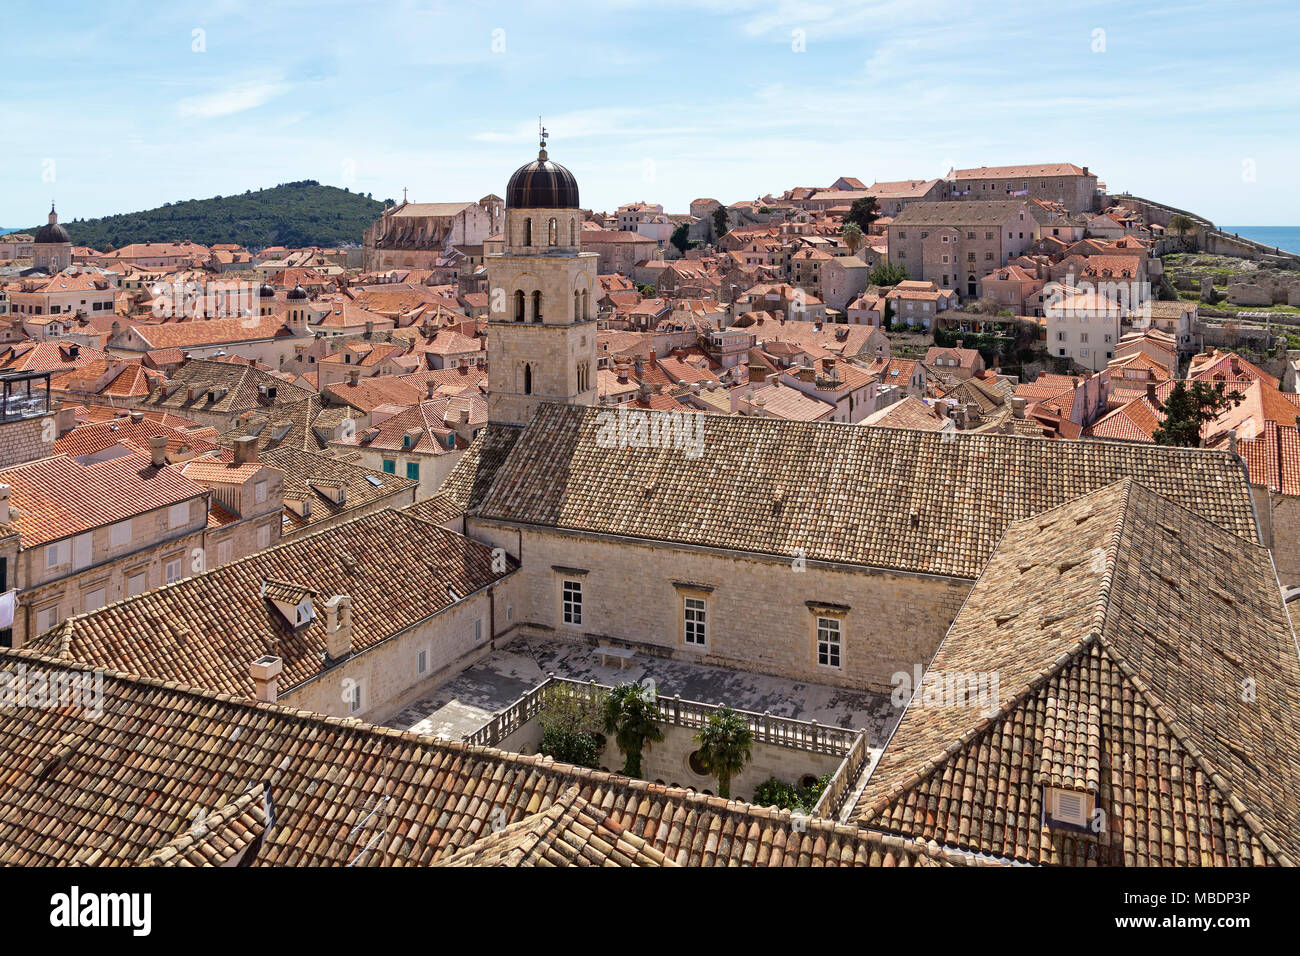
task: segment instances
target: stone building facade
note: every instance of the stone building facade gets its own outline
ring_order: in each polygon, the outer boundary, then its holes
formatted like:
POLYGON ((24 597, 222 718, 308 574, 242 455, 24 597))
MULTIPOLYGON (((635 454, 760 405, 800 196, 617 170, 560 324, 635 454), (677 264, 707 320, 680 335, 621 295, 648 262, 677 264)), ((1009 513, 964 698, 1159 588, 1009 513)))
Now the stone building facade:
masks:
POLYGON ((380 219, 370 226, 363 235, 363 266, 366 271, 380 271, 398 268, 411 268, 438 271, 453 254, 458 246, 479 246, 490 236, 501 230, 505 206, 499 196, 489 195, 476 202, 426 203, 403 202, 384 211, 380 219))
POLYGON ((800 563, 715 549, 521 527, 471 516, 466 521, 466 534, 523 559, 517 577, 514 617, 522 633, 623 644, 698 663, 771 674, 797 680, 888 692, 894 674, 927 664, 973 584, 968 579, 904 573, 811 561, 800 563), (687 602, 703 616, 702 643, 686 630, 687 602), (827 656, 830 642, 838 642, 838 651, 827 656))

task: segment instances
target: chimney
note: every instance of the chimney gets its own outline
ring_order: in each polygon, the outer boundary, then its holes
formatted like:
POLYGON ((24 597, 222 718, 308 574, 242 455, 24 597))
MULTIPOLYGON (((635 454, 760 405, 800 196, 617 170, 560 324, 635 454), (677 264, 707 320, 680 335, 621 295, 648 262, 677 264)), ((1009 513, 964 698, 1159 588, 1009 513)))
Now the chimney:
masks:
POLYGON ((358 384, 361 371, 354 369, 348 371, 348 384, 354 386, 358 384))
POLYGON ((964 345, 964 340, 959 338, 956 342, 956 349, 962 349, 964 345))
POLYGON ((1148 381, 1145 387, 1146 397, 1150 402, 1155 403, 1157 400, 1157 387, 1155 381, 1148 381))
POLYGON ((1012 397, 1011 402, 1013 417, 1024 420, 1026 412, 1027 400, 1022 397, 1012 397))
POLYGON ((430 379, 426 381, 426 399, 430 400, 434 399, 437 386, 436 380, 430 379))
POLYGON ((1238 446, 1238 435, 1236 429, 1230 429, 1228 432, 1229 444, 1229 449, 1232 455, 1237 456, 1239 455, 1238 446))
POLYGON ((350 597, 346 595, 334 595, 325 603, 326 659, 331 662, 336 662, 349 655, 352 650, 352 615, 350 597))
POLYGON ((162 468, 167 464, 166 453, 167 437, 164 435, 156 435, 149 438, 149 443, 152 465, 157 468, 162 468))
POLYGON ((137 423, 144 421, 144 415, 143 411, 137 409, 130 412, 130 421, 137 423))
POLYGON ((8 525, 10 518, 10 497, 11 489, 8 484, 0 484, 0 525, 8 525))
POLYGON ((268 654, 252 662, 250 666, 250 675, 253 679, 255 690, 255 699, 262 702, 273 703, 277 700, 278 686, 278 680, 283 668, 283 664, 280 657, 268 654))
POLYGON ((257 440, 255 436, 245 435, 234 440, 233 444, 234 450, 234 464, 239 465, 258 462, 257 447, 257 440))
POLYGON ((810 365, 802 366, 797 370, 796 375, 799 380, 805 382, 813 382, 815 379, 815 369, 810 365))

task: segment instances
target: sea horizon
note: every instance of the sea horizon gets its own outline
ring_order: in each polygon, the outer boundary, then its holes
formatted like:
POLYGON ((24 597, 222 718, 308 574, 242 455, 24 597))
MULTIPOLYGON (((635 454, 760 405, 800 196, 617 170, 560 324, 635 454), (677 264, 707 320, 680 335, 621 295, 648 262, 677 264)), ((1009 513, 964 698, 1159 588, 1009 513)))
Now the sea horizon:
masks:
POLYGON ((1287 252, 1300 254, 1300 226, 1220 226, 1222 230, 1287 252))

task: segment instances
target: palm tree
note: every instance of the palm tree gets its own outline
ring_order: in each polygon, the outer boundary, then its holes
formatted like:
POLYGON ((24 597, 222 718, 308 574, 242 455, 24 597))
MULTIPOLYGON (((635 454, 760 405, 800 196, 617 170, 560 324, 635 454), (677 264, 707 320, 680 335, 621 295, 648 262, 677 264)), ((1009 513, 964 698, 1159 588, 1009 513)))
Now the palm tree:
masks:
POLYGON ((624 683, 618 685, 606 695, 604 706, 604 725, 606 733, 613 735, 619 749, 625 756, 624 774, 631 777, 641 777, 642 753, 652 742, 663 741, 663 734, 658 725, 658 712, 653 692, 636 684, 624 683))
POLYGON ((860 226, 856 223, 850 222, 843 227, 842 234, 845 244, 848 248, 851 256, 856 254, 856 250, 862 242, 863 236, 863 232, 860 226))
POLYGON ((730 781, 742 771, 752 752, 753 735, 746 719, 729 707, 724 705, 712 713, 695 738, 700 744, 700 758, 718 780, 718 795, 724 798, 730 797, 730 781))

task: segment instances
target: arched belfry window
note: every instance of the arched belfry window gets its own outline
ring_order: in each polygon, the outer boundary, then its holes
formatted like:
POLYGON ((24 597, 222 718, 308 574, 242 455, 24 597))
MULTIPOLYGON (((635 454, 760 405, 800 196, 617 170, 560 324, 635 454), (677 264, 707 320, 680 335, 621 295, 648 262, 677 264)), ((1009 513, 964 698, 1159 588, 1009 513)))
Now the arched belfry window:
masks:
POLYGON ((590 319, 590 294, 589 290, 583 290, 582 295, 582 319, 590 319))
POLYGON ((569 226, 569 243, 572 247, 578 245, 576 219, 571 219, 569 226))
POLYGON ((540 290, 532 292, 533 308, 533 322, 541 322, 543 317, 542 304, 542 294, 540 290))
POLYGON ((523 393, 526 395, 531 395, 533 386, 532 377, 531 365, 525 363, 523 374, 523 393))
POLYGON ((552 217, 549 221, 548 226, 548 245, 553 246, 558 245, 558 228, 556 218, 552 217))
POLYGON ((525 321, 525 293, 521 290, 517 290, 514 294, 514 321, 519 322, 525 321))
POLYGON ((524 223, 524 232, 523 245, 530 246, 533 244, 532 235, 533 237, 533 223, 531 218, 527 218, 524 223))
POLYGON ((573 319, 576 321, 582 318, 582 303, 581 299, 582 295, 581 291, 575 289, 574 294, 573 319))

